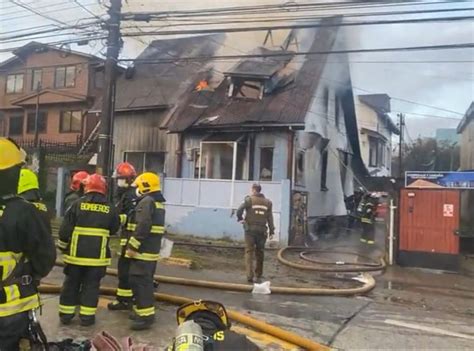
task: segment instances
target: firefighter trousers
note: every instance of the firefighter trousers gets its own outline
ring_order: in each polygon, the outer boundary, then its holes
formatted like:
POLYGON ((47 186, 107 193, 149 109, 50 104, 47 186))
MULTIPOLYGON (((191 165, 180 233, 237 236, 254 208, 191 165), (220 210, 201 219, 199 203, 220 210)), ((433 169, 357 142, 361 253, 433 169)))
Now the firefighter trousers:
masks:
POLYGON ((266 232, 246 231, 245 234, 245 253, 246 273, 248 281, 254 279, 254 271, 256 277, 260 279, 263 273, 264 251, 266 239, 266 232), (256 265, 254 270, 253 263, 254 255, 256 259, 256 265))
POLYGON ((130 260, 129 280, 133 295, 134 304, 133 309, 136 315, 140 319, 154 319, 155 311, 154 289, 153 278, 156 268, 156 261, 146 261, 134 259, 130 260))
POLYGON ((20 340, 28 335, 28 327, 29 323, 28 310, 27 312, 23 312, 9 316, 0 318, 0 351, 14 351, 19 350, 19 344, 20 340))
POLYGON ((374 244, 375 230, 374 223, 368 223, 362 222, 362 232, 361 241, 368 244, 374 244))
POLYGON ((82 319, 94 318, 96 311, 99 297, 100 283, 101 279, 105 276, 106 270, 106 266, 100 266, 96 267, 88 266, 83 266, 67 264, 64 270, 65 278, 60 297, 59 312, 60 316, 69 316, 72 318, 75 314, 77 305, 79 308, 79 314, 82 319))
POLYGON ((117 300, 124 303, 130 303, 133 297, 133 293, 130 286, 129 277, 130 265, 131 259, 125 257, 125 250, 122 250, 122 254, 118 260, 118 283, 117 296, 117 300))

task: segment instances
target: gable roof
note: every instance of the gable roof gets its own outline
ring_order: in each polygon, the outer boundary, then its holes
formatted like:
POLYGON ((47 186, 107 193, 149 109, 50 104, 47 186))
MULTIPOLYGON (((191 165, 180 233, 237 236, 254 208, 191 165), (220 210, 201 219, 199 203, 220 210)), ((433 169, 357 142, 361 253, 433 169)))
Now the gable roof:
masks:
POLYGON ((360 101, 368 106, 376 112, 380 118, 386 122, 389 130, 394 134, 399 135, 400 131, 397 125, 393 121, 388 113, 391 112, 390 100, 390 96, 386 94, 382 93, 383 94, 377 94, 357 95, 360 101))
POLYGON ((76 55, 88 58, 92 60, 100 62, 104 61, 103 59, 93 55, 77 51, 67 49, 48 44, 46 44, 34 41, 32 41, 11 52, 16 55, 0 63, 0 67, 4 67, 21 60, 21 58, 39 50, 52 50, 61 52, 68 55, 76 55))
POLYGON ((462 119, 457 128, 457 133, 460 134, 461 134, 468 125, 474 118, 474 101, 473 101, 466 112, 462 119))
MULTIPOLYGON (((207 35, 166 40, 155 40, 137 57, 134 66, 129 68, 129 72, 118 77, 116 86, 115 111, 126 111, 150 109, 165 109, 171 107, 178 101, 180 96, 196 78, 200 68, 207 62, 199 61, 199 63, 187 61, 183 62, 170 62, 170 58, 176 58, 198 56, 213 56, 218 44, 224 35, 207 35), (166 60, 161 64, 159 60, 166 60)), ((102 99, 98 99, 95 103, 91 112, 101 111, 102 99)))
POLYGON ((51 104, 55 103, 74 102, 83 102, 87 100, 87 96, 66 91, 53 89, 44 89, 39 92, 34 92, 30 94, 22 96, 10 102, 14 105, 22 106, 31 105, 35 105, 37 102, 37 96, 44 96, 48 99, 41 101, 41 104, 45 104, 49 103, 51 104))
MULTIPOLYGON (((281 69, 282 59, 275 62, 275 58, 264 58, 258 61, 261 69, 259 75, 276 75, 272 70, 276 65, 284 72, 281 83, 271 92, 256 100, 227 97, 228 82, 225 77, 232 74, 232 70, 220 75, 220 82, 214 91, 210 90, 198 91, 189 88, 186 100, 176 110, 168 127, 171 132, 181 132, 190 128, 203 128, 254 125, 266 125, 270 126, 287 125, 303 125, 315 91, 318 86, 328 56, 328 54, 317 55, 317 59, 310 59, 311 55, 290 57, 287 65, 281 69), (304 61, 301 63, 302 56, 304 61)), ((323 27, 299 30, 291 35, 307 43, 306 47, 298 51, 322 52, 331 50, 335 43, 338 31, 338 26, 321 26, 323 27)), ((341 23, 342 17, 325 18, 321 22, 341 23)), ((256 41, 254 50, 262 49, 256 41)), ((250 73, 254 74, 259 67, 254 67, 250 73)), ((241 63, 235 67, 242 67, 241 63)), ((245 64, 247 70, 249 65, 245 64)), ((215 80, 215 71, 213 76, 215 80)))

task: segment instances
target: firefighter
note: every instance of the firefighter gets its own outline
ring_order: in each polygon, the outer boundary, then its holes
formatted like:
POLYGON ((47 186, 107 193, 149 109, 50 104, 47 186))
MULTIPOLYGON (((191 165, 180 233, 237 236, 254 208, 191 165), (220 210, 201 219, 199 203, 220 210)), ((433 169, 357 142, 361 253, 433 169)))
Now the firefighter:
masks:
POLYGON ((38 308, 40 304, 37 288, 40 279, 48 274, 53 267, 56 257, 56 253, 53 240, 50 232, 42 220, 40 213, 35 206, 21 198, 16 196, 21 167, 25 159, 25 153, 12 141, 5 138, 0 138, 0 278, 0 351, 18 350, 21 337, 26 337, 30 328, 34 309, 38 308))
POLYGON ((127 241, 125 257, 131 258, 129 273, 129 280, 133 293, 133 319, 131 327, 134 330, 141 330, 150 328, 154 321, 155 314, 154 299, 154 283, 153 278, 161 246, 162 237, 164 233, 165 215, 164 204, 165 200, 161 192, 161 187, 159 175, 150 172, 146 172, 137 177, 132 185, 136 187, 136 191, 138 196, 138 202, 135 210, 129 219, 128 227, 131 232, 131 236, 127 241))
POLYGON ((39 184, 37 175, 29 169, 23 168, 20 173, 20 177, 18 187, 18 195, 27 201, 32 203, 39 210, 44 221, 48 229, 51 230, 50 216, 49 216, 47 207, 44 203, 42 199, 41 194, 39 190, 39 184))
POLYGON ((134 166, 127 162, 123 162, 118 164, 114 172, 113 176, 117 181, 117 194, 118 200, 116 206, 117 210, 120 215, 121 228, 120 237, 121 254, 118 260, 118 286, 116 300, 108 304, 108 310, 130 310, 132 306, 131 302, 133 294, 129 282, 129 276, 130 258, 125 257, 125 247, 130 233, 127 229, 128 219, 132 212, 135 208, 137 199, 135 188, 131 186, 136 177, 136 172, 134 166))
POLYGON ((70 190, 66 195, 64 201, 64 211, 66 212, 73 203, 83 196, 84 192, 83 185, 83 181, 90 175, 85 171, 77 171, 71 179, 70 190))
POLYGON ((348 214, 347 226, 346 230, 346 234, 349 235, 353 232, 352 231, 358 227, 358 223, 360 219, 359 215, 357 210, 365 192, 363 187, 359 187, 353 194, 345 198, 345 203, 348 214))
POLYGON ((254 278, 254 272, 257 282, 261 281, 263 272, 264 250, 267 237, 267 224, 271 240, 274 234, 274 224, 272 210, 272 202, 261 193, 261 186, 258 184, 253 184, 251 190, 251 195, 246 197, 244 201, 237 211, 237 220, 244 225, 245 235, 245 257, 247 281, 253 284, 254 278), (253 256, 256 255, 256 266, 254 271, 253 266, 253 256), (243 213, 245 209, 245 221, 243 218, 243 213))
POLYGON ((375 218, 377 206, 377 195, 374 193, 365 195, 359 206, 361 214, 362 234, 360 240, 361 242, 366 244, 371 245, 375 244, 375 218))
POLYGON ((76 308, 79 304, 79 315, 82 326, 89 326, 95 323, 95 315, 98 301, 100 282, 105 275, 107 266, 111 263, 109 244, 109 236, 114 234, 118 231, 120 224, 119 216, 112 205, 108 203, 106 197, 107 187, 105 178, 97 174, 93 174, 84 179, 84 196, 73 204, 66 213, 60 229, 58 246, 64 253, 64 272, 66 276, 60 296, 59 315, 62 324, 68 325, 75 316, 76 308))

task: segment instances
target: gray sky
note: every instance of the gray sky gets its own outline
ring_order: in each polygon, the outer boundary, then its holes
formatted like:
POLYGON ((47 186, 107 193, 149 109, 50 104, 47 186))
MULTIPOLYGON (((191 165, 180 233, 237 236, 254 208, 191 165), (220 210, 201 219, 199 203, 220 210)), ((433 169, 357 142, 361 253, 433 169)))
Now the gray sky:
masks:
MULTIPOLYGON (((436 128, 455 127, 474 97, 474 49, 458 49, 454 50, 354 54, 350 56, 352 77, 355 94, 386 93, 392 97, 392 107, 394 117, 397 112, 405 112, 410 137, 433 136, 436 128), (430 63, 426 61, 472 61, 464 63, 455 62, 443 63, 430 63), (397 61, 389 63, 367 63, 367 61, 397 61), (408 63, 399 61, 425 61, 424 63, 408 63), (408 100, 416 103, 409 103, 402 100, 408 100), (429 105, 437 108, 422 106, 429 105)), ((444 22, 421 24, 378 25, 351 27, 344 28, 348 48, 367 48, 450 44, 461 43, 474 43, 474 21, 444 22)), ((56 20, 70 24, 76 23, 82 18, 92 15, 77 5, 78 1, 90 11, 99 16, 105 15, 105 7, 97 0, 15 0, 32 7, 43 14, 56 20)), ((245 5, 285 3, 287 1, 269 0, 129 0, 124 2, 123 12, 132 11, 182 10, 245 5)), ((0 37, 17 33, 22 29, 45 25, 60 24, 14 5, 11 0, 0 0, 0 37)), ((377 8, 372 11, 401 11, 421 9, 459 8, 474 7, 472 0, 462 3, 377 8)), ((143 37, 138 40, 127 38, 121 57, 134 58, 143 50, 146 43, 160 37, 143 37)), ((474 11, 451 13, 395 16, 383 16, 384 20, 399 18, 406 19, 424 17, 474 15, 474 11)), ((104 52, 104 42, 95 41, 88 46, 73 46, 72 49, 100 55, 104 52)), ((0 43, 0 49, 21 46, 28 41, 0 43)), ((60 37, 37 39, 44 42, 61 40, 69 37, 60 37)), ((0 61, 11 56, 7 53, 0 53, 0 61)), ((376 18, 370 18, 355 18, 355 20, 372 20, 376 18)), ((309 1, 300 0, 293 3, 304 3, 309 1)), ((330 12, 321 12, 322 16, 330 12)))

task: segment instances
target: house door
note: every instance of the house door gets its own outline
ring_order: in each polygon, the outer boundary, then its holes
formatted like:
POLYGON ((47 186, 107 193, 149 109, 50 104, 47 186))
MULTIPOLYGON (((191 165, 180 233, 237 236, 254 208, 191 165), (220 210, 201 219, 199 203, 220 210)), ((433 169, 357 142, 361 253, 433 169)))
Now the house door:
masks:
POLYGON ((459 237, 453 233, 459 228, 460 208, 460 192, 455 190, 402 189, 400 196, 400 224, 399 251, 420 252, 438 254, 448 254, 455 255, 459 253, 459 237))

